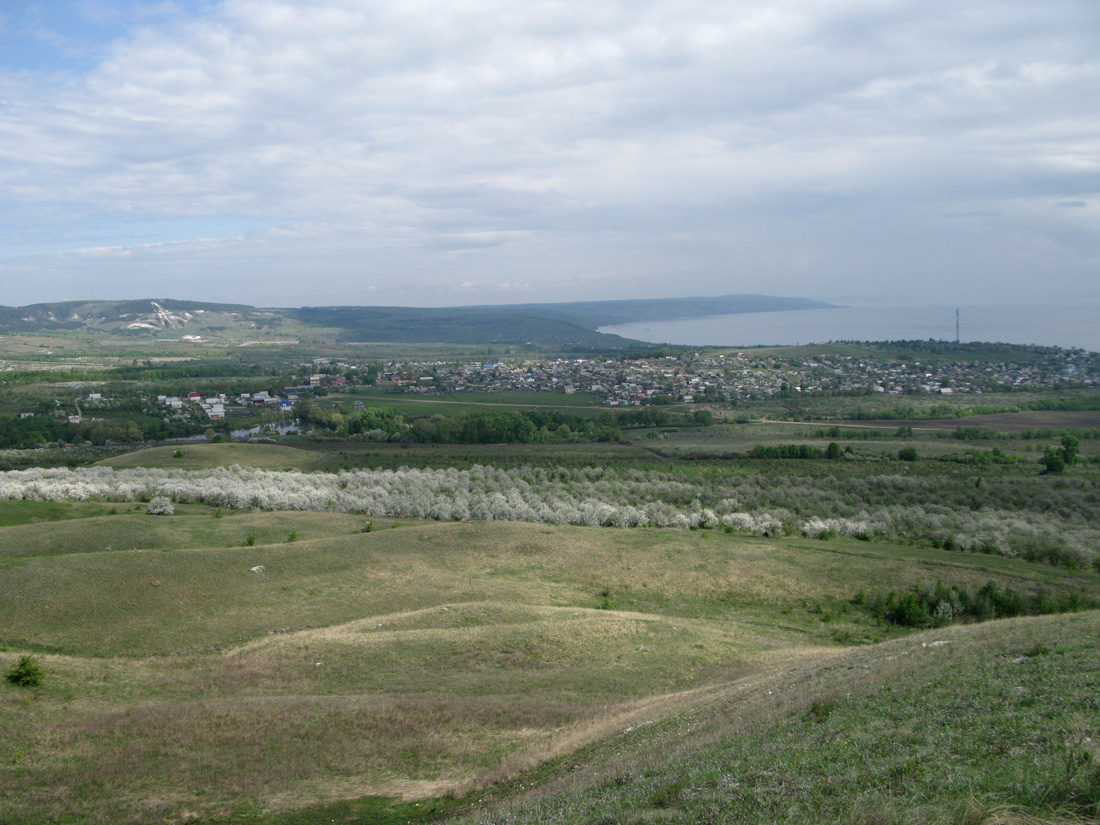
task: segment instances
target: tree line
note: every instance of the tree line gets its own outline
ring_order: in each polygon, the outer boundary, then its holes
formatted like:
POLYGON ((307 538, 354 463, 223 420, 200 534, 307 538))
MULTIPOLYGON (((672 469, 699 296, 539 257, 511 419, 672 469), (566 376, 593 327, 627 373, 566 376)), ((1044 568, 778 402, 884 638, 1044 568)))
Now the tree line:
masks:
POLYGON ((309 428, 321 429, 350 437, 367 435, 377 438, 381 435, 417 443, 486 444, 492 443, 519 444, 565 441, 612 441, 621 439, 623 428, 705 426, 713 423, 712 412, 701 410, 686 414, 653 407, 645 407, 623 411, 606 411, 594 417, 560 410, 470 411, 454 415, 437 414, 408 418, 390 407, 366 407, 360 410, 347 411, 337 407, 326 408, 306 398, 295 405, 294 415, 309 428))

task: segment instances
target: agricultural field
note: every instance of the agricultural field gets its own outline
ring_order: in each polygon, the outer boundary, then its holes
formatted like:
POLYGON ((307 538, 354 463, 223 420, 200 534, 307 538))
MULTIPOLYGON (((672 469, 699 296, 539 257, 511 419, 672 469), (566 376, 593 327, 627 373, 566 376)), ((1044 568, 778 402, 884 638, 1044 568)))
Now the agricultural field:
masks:
MULTIPOLYGON (((761 400, 757 405, 670 405, 663 420, 630 411, 615 420, 580 394, 509 392, 430 397, 357 391, 313 398, 315 425, 249 443, 228 439, 229 422, 193 440, 158 443, 53 443, 0 455, 0 665, 0 818, 0 822, 517 823, 521 822, 1076 823, 1100 820, 1100 471, 1095 410, 1034 409, 978 414, 948 396, 939 409, 869 397, 761 400), (530 442, 478 443, 448 420, 512 422, 535 407, 561 416, 530 442)), ((38 380, 22 366, 0 391, 0 406, 8 412, 85 397, 92 371, 110 370, 119 393, 179 391, 187 369, 256 389, 292 381, 286 345, 268 345, 261 363, 187 357, 162 344, 122 370, 103 347, 85 364, 65 356, 79 388, 38 380)), ((45 342, 29 339, 10 356, 33 358, 45 342)), ((982 400, 1001 410, 1015 399, 990 395, 982 400)), ((125 426, 126 406, 101 411, 125 426)), ((1062 406, 1093 403, 1069 392, 1062 406)))

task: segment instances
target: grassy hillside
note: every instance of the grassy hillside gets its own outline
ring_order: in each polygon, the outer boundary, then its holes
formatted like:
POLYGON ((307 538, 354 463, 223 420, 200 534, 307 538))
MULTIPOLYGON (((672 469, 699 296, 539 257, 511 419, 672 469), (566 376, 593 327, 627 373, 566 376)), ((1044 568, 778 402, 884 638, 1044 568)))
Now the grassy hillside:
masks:
POLYGON ((622 729, 598 745, 497 790, 461 822, 500 823, 690 823, 713 822, 778 823, 1076 823, 1100 821, 1100 706, 1100 613, 1012 620, 943 629, 838 655, 729 685, 682 711, 663 718, 656 714, 622 729))
MULTIPOLYGON (((189 504, 170 517, 144 515, 135 504, 118 512, 28 523, 24 506, 0 531, 0 668, 7 672, 20 654, 36 652, 47 676, 36 690, 0 685, 0 791, 6 822, 90 822, 261 819, 327 822, 350 809, 338 800, 407 795, 400 822, 414 817, 416 801, 481 787, 613 736, 612 749, 620 751, 624 727, 665 731, 659 747, 674 755, 685 717, 649 725, 691 707, 725 708, 708 723, 717 737, 742 696, 772 678, 781 692, 803 682, 829 701, 824 724, 849 712, 841 685, 869 681, 867 670, 925 650, 909 640, 896 649, 859 648, 853 664, 833 658, 849 645, 895 639, 905 632, 853 603, 853 595, 940 581, 976 589, 991 578, 1014 590, 1065 595, 1096 589, 1093 574, 1075 576, 1014 560, 851 541, 771 540, 709 531, 621 530, 496 523, 373 524, 353 515, 284 512, 228 514, 189 504), (808 667, 828 660, 820 678, 808 667)), ((1096 636, 1094 615, 1075 625, 1033 623, 1032 637, 1060 653, 1033 657, 1057 664, 1076 662, 1081 639, 1096 636)), ((697 795, 667 779, 664 800, 646 774, 655 764, 612 783, 615 793, 648 787, 642 820, 660 819, 697 795)), ((1090 683, 1050 677, 1069 714, 1090 683)), ((598 821, 581 789, 572 816, 558 821, 598 821)), ((928 662, 954 661, 956 648, 942 645, 928 662)), ((913 725, 886 708, 881 724, 913 725)), ((590 751, 594 772, 610 751, 590 751)), ((685 808, 680 821, 698 821, 699 809, 685 808)))

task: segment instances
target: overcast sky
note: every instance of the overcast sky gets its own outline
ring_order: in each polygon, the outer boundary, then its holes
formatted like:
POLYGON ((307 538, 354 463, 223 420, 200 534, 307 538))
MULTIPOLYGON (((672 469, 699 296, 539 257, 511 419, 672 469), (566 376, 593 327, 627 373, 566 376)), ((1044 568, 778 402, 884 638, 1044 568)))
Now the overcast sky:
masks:
POLYGON ((933 304, 1100 298, 1100 4, 1095 0, 554 0, 245 0, 156 2, 0 0, 0 305, 91 298, 168 297, 277 306, 340 304, 446 305, 755 293, 847 300, 860 296, 933 304))

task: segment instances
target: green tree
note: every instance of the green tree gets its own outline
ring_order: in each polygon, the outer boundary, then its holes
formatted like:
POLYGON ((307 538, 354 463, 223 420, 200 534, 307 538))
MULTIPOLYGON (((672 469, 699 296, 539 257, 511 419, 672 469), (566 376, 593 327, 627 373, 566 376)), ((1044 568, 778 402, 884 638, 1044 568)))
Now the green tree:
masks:
POLYGON ((1047 473, 1060 473, 1077 462, 1079 455, 1080 447, 1079 440, 1071 435, 1065 435, 1061 441, 1061 448, 1056 448, 1049 446, 1045 449, 1043 458, 1039 460, 1045 467, 1047 473))
POLYGON ((1066 463, 1062 451, 1049 446, 1045 450, 1041 463, 1045 466, 1046 473, 1060 473, 1066 469, 1066 463))
POLYGON ((43 671, 36 657, 29 655, 22 655, 6 676, 8 682, 20 687, 37 687, 43 679, 43 671))
POLYGON ((1069 435, 1064 435, 1061 440, 1061 453, 1066 466, 1071 466, 1076 463, 1079 455, 1080 447, 1079 441, 1075 436, 1069 435))

